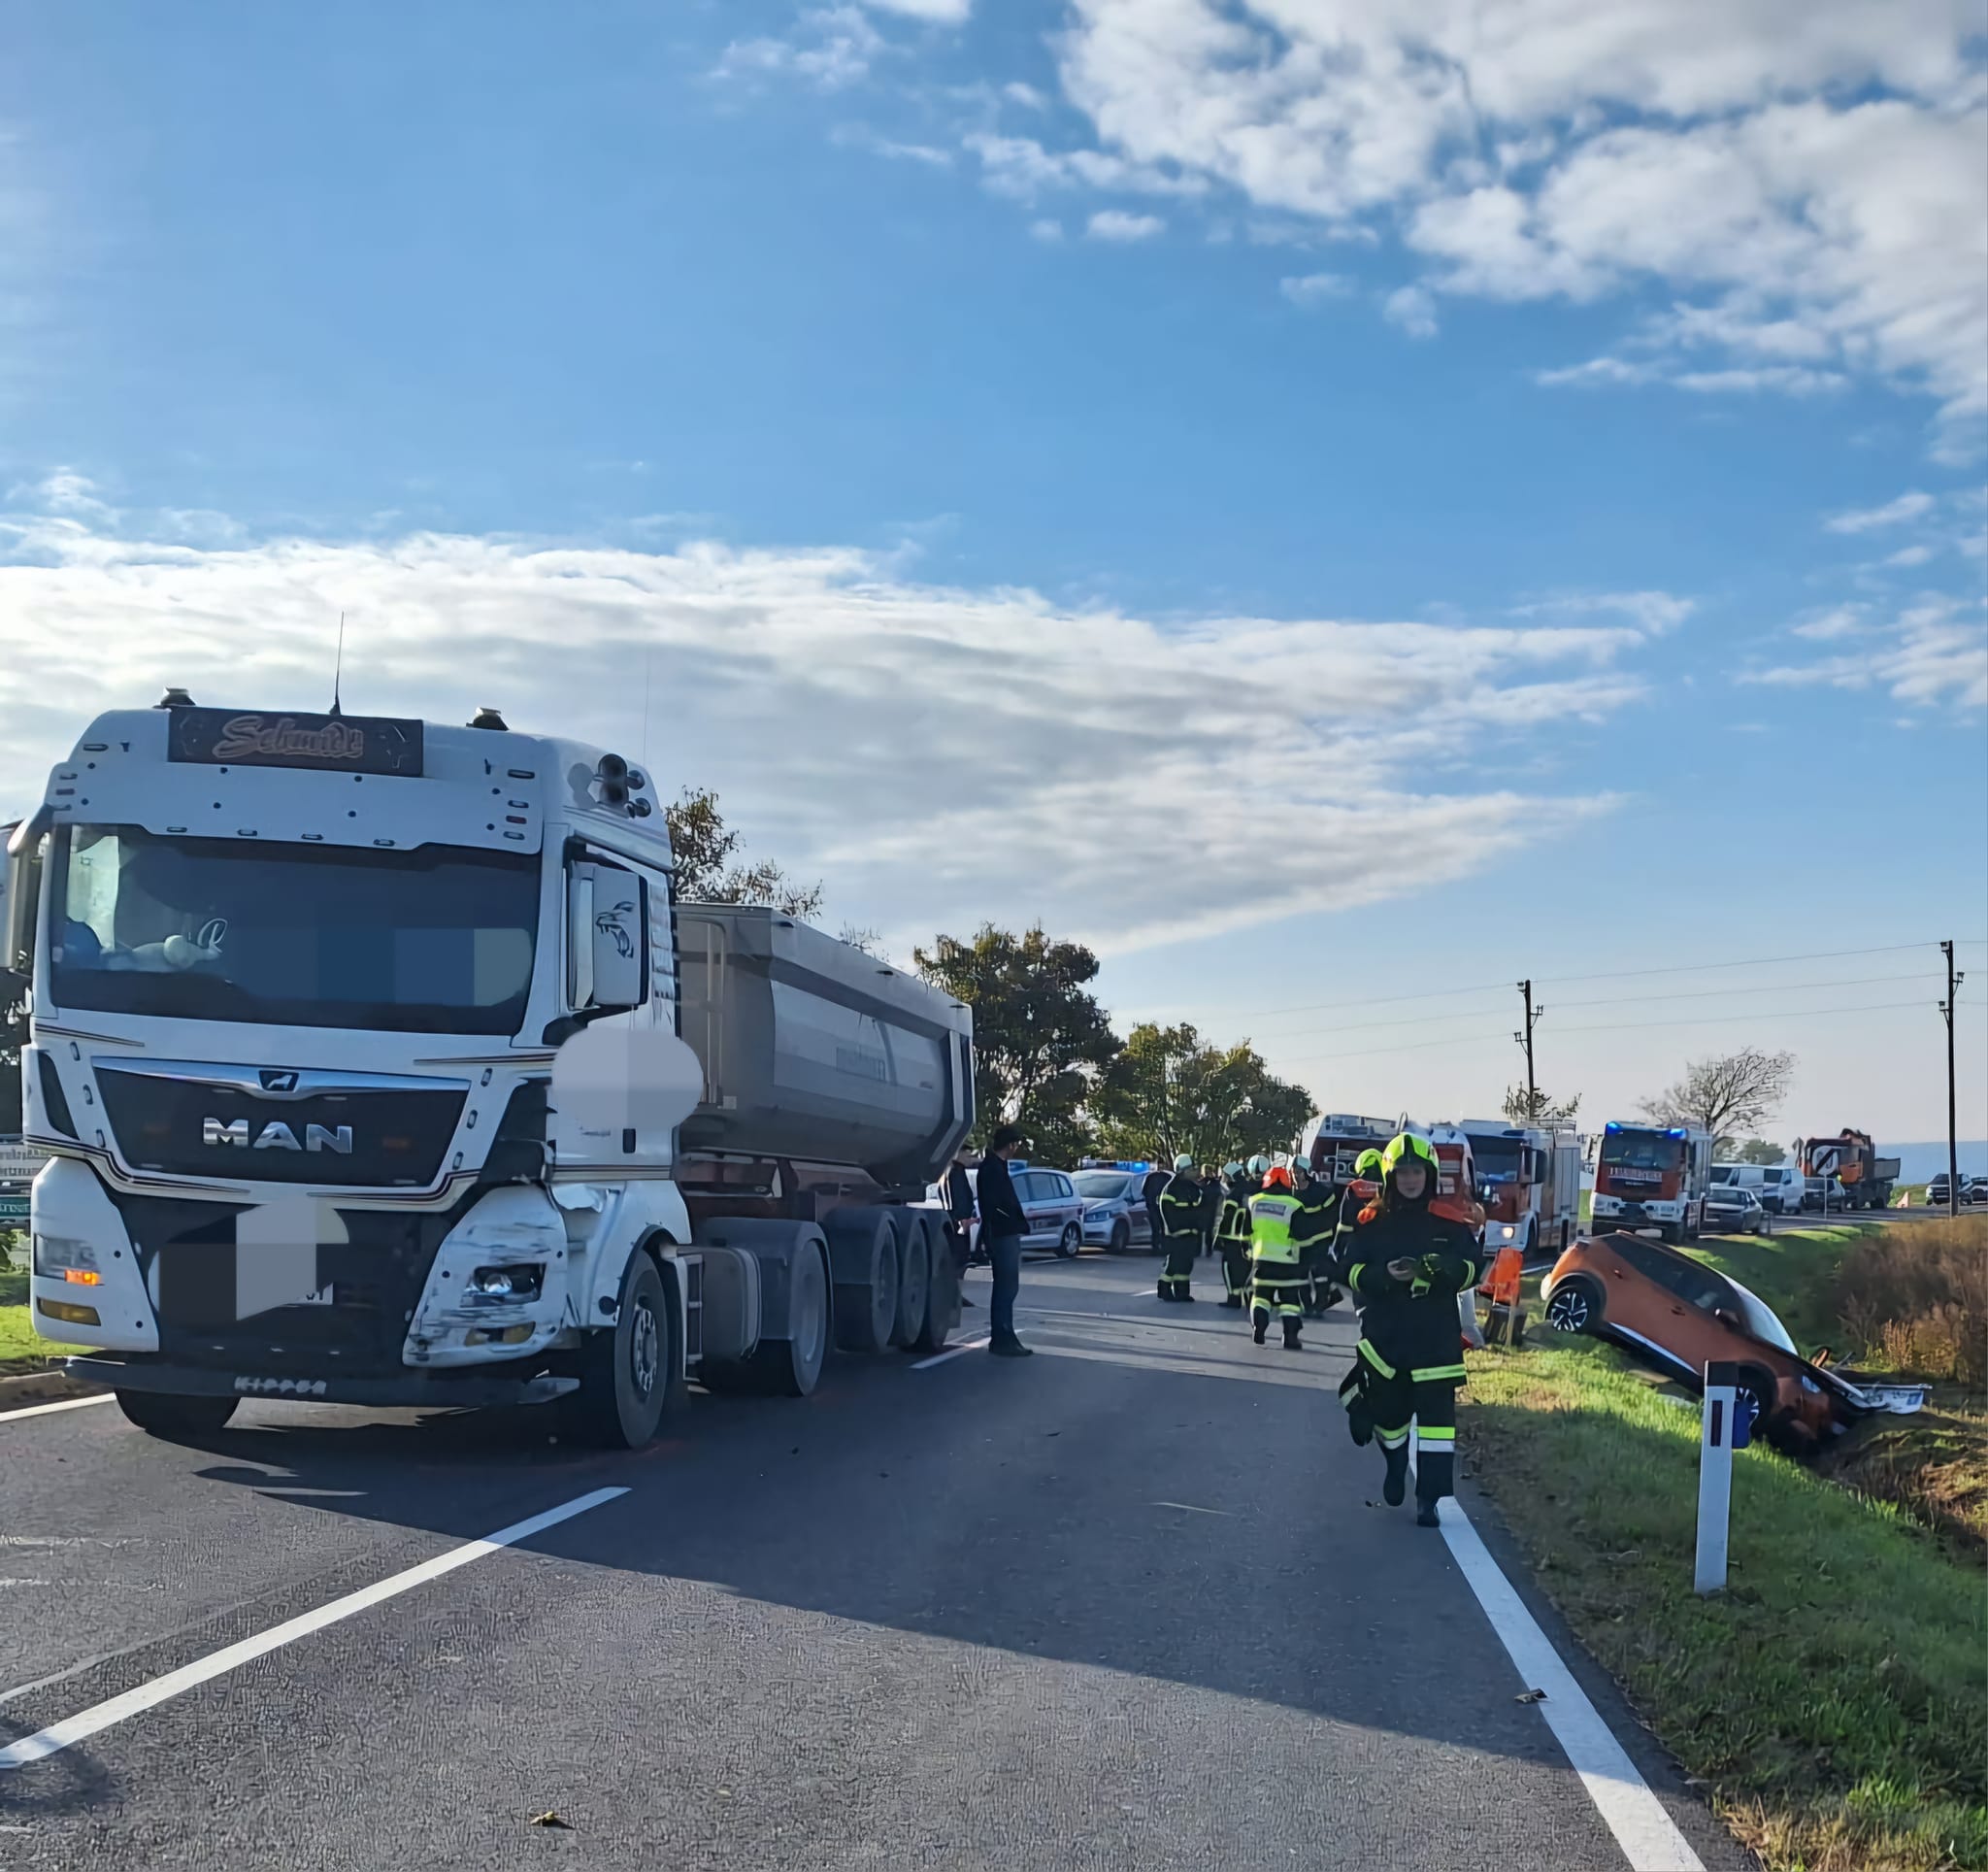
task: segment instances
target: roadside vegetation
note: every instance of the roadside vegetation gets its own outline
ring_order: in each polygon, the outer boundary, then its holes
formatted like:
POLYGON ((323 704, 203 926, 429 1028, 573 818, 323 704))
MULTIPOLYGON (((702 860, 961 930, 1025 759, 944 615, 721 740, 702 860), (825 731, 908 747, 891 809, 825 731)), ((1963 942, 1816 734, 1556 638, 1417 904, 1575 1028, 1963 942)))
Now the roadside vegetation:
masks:
POLYGON ((1463 1438, 1474 1479, 1494 1498, 1545 1590, 1740 1837, 1775 1872, 1937 1872, 1988 1867, 1988 1407, 1971 1356, 1988 1334, 1988 1218, 1886 1229, 1793 1228, 1767 1238, 1708 1238, 1696 1252, 1773 1305, 1805 1352, 1829 1344, 1839 1364, 1933 1382, 1928 1411, 1857 1425, 1820 1462, 1806 1466, 1758 1444, 1735 1458, 1730 1589, 1703 1601, 1692 1589, 1699 1432, 1697 1404, 1600 1342, 1561 1338, 1535 1324, 1526 1349, 1470 1354, 1463 1438))
POLYGON ((58 1356, 76 1349, 58 1345, 40 1337, 33 1329, 28 1304, 27 1270, 8 1265, 4 1255, 0 1254, 0 1377, 43 1370, 58 1356))

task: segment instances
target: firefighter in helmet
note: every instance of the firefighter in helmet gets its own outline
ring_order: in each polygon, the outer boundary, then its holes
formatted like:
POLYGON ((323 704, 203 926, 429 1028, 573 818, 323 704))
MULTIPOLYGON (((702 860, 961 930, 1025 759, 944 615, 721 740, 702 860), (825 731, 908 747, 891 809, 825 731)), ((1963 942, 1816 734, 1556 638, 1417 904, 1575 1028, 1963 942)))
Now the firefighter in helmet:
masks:
POLYGON ((1340 1233, 1336 1256, 1342 1284, 1355 1297, 1362 1326, 1353 1368, 1341 1389, 1355 1443, 1379 1442, 1385 1460, 1384 1499, 1393 1507, 1406 1499, 1410 1419, 1419 1430, 1416 1488, 1419 1524, 1438 1525, 1438 1501, 1453 1492, 1456 1388, 1465 1381, 1457 1296, 1480 1278, 1476 1247, 1467 1224, 1430 1210, 1439 1189, 1439 1165, 1429 1141, 1406 1131, 1390 1141, 1380 1157, 1380 1190, 1340 1233))
POLYGON ((1183 1153, 1175 1157, 1173 1174, 1159 1193, 1158 1204, 1166 1258, 1158 1280, 1158 1296, 1162 1301, 1192 1302, 1191 1274, 1199 1247, 1205 1193, 1197 1177, 1194 1156, 1183 1153))
POLYGON ((1302 1243, 1294 1232, 1304 1213, 1293 1190, 1290 1170, 1280 1165, 1267 1169, 1263 1189, 1246 1203, 1250 1228, 1250 1305, 1254 1341, 1263 1345, 1273 1316, 1280 1320, 1284 1350, 1300 1350, 1306 1279, 1302 1267, 1302 1243))

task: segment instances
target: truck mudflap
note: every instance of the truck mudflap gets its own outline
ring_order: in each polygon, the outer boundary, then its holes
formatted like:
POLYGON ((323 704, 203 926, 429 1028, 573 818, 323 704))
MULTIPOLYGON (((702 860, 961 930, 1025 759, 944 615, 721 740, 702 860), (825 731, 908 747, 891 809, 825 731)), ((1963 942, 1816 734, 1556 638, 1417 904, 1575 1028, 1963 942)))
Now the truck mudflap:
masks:
POLYGON ((519 1378, 420 1371, 377 1377, 331 1373, 242 1374, 154 1360, 75 1355, 64 1362, 69 1377, 115 1389, 166 1393, 183 1396, 263 1398, 375 1407, 418 1408, 499 1408, 547 1402, 579 1388, 577 1378, 547 1375, 519 1378))

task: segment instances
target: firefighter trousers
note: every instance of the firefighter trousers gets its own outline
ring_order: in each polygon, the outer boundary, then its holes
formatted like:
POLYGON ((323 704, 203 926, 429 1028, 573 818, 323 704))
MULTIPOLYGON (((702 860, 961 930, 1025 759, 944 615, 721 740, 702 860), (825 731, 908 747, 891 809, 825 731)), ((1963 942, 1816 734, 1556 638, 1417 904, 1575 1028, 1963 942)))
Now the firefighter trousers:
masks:
POLYGON ((1298 1261, 1255 1256, 1250 1262, 1250 1309, 1253 1323, 1266 1326, 1274 1316, 1283 1320, 1286 1337, 1293 1337, 1303 1322, 1307 1280, 1298 1261))
POLYGON ((1242 1303, 1246 1303, 1250 1281, 1250 1258, 1246 1241, 1223 1237, 1219 1242, 1225 1290, 1228 1297, 1242 1303))
POLYGON ((1200 1243, 1199 1232, 1183 1232, 1165 1237, 1166 1261, 1158 1279, 1158 1292, 1162 1299, 1185 1299, 1191 1297, 1191 1277, 1200 1243))
POLYGON ((1454 1493, 1456 1392, 1465 1376, 1463 1364, 1407 1369, 1396 1369, 1363 1337, 1357 1349, 1354 1366, 1340 1389, 1355 1443, 1376 1442, 1386 1455, 1408 1449, 1411 1420, 1416 1432, 1416 1494, 1419 1501, 1432 1502, 1454 1493))

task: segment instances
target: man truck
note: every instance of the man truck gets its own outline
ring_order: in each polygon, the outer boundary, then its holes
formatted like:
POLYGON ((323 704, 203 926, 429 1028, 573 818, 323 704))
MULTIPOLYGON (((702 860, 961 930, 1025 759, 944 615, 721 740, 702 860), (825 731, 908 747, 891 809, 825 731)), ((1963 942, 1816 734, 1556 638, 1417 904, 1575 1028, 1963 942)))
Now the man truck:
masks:
POLYGON ((812 1392, 828 1350, 937 1349, 958 1321, 957 1281, 934 1216, 912 1205, 973 1124, 971 1012, 930 986, 771 909, 679 901, 665 819, 649 777, 613 752, 509 728, 492 709, 464 728, 398 719, 202 708, 175 689, 157 706, 96 719, 9 841, 4 962, 32 986, 23 1069, 26 1142, 50 1156, 32 1184, 30 1294, 37 1328, 88 1350, 69 1370, 112 1388, 130 1421, 165 1437, 216 1431, 245 1397, 383 1406, 557 1404, 575 1434, 615 1448, 646 1443, 688 1387, 812 1392))

